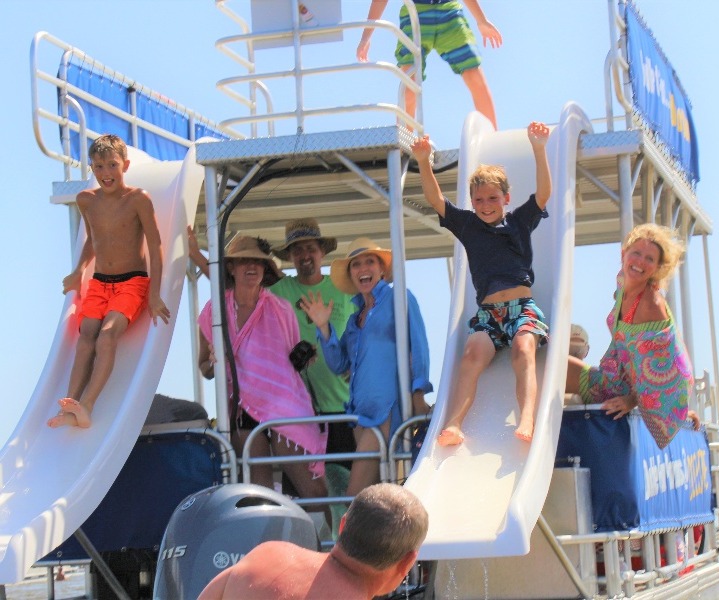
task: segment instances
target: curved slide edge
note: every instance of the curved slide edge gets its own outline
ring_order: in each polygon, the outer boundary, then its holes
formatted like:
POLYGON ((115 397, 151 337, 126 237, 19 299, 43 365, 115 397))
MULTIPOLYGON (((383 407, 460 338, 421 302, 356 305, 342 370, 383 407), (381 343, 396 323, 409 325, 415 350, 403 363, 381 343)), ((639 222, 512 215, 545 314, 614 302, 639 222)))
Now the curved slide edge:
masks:
MULTIPOLYGON (((147 189, 153 201, 162 242, 164 261, 161 295, 172 313, 167 326, 160 321, 156 328, 146 312, 123 335, 119 344, 114 369, 93 411, 93 425, 88 429, 67 428, 50 429, 45 422, 58 411, 57 400, 65 396, 78 336, 75 314, 78 307, 76 294, 67 294, 54 340, 36 388, 14 431, 0 454, 0 583, 13 583, 21 580, 29 568, 74 533, 94 511, 114 481, 134 446, 147 414, 163 370, 177 316, 187 265, 186 225, 193 223, 204 176, 203 168, 196 164, 194 145, 182 161, 158 161, 133 148, 127 148, 131 164, 126 176, 127 185, 147 189)), ((84 241, 84 227, 80 228, 78 250, 84 241)), ((93 271, 88 267, 86 277, 93 271)))
MULTIPOLYGON (((538 402, 533 443, 520 442, 513 434, 519 416, 509 350, 500 351, 480 379, 476 399, 462 427, 466 437, 463 445, 447 448, 438 446, 435 441, 446 418, 447 402, 458 376, 459 363, 467 336, 467 322, 478 310, 464 248, 457 241, 454 256, 454 274, 446 350, 434 414, 421 453, 405 485, 420 497, 430 516, 429 532, 420 552, 419 559, 434 560, 520 555, 529 552, 529 539, 545 501, 552 474, 562 413, 570 331, 574 236, 574 206, 577 146, 580 133, 593 131, 588 118, 575 103, 565 105, 559 123, 551 132, 547 148, 554 189, 548 205, 549 218, 542 221, 533 235, 535 283, 532 295, 550 323, 551 342, 537 352, 538 402)), ((534 190, 536 166, 525 129, 496 132, 480 113, 471 113, 465 121, 460 150, 457 203, 471 209, 467 180, 479 163, 504 165, 511 185, 510 209, 525 201, 534 190)))

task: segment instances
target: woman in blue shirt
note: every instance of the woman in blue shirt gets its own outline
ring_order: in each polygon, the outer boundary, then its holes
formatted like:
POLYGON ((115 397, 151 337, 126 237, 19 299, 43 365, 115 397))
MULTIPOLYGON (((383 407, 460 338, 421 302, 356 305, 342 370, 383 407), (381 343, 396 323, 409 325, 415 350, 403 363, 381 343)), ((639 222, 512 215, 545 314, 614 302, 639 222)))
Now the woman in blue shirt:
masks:
MULTIPOLYGON (((368 238, 358 238, 350 245, 346 258, 333 260, 330 276, 335 286, 343 292, 354 295, 352 300, 359 310, 350 316, 344 333, 340 339, 329 321, 333 305, 332 301, 325 305, 319 292, 303 299, 302 307, 317 327, 319 340, 328 366, 335 374, 350 372, 350 394, 347 413, 358 417, 358 425, 354 431, 358 452, 378 451, 379 444, 375 434, 366 428, 379 427, 387 442, 402 421, 395 331, 393 289, 388 284, 392 279, 392 250, 383 249, 368 238)), ((429 349, 424 325, 416 298, 408 290, 407 298, 410 345, 412 405, 415 413, 427 412, 424 395, 433 390, 429 378, 429 349)), ((354 496, 363 488, 379 481, 379 466, 377 461, 360 460, 353 463, 346 495, 354 496)))

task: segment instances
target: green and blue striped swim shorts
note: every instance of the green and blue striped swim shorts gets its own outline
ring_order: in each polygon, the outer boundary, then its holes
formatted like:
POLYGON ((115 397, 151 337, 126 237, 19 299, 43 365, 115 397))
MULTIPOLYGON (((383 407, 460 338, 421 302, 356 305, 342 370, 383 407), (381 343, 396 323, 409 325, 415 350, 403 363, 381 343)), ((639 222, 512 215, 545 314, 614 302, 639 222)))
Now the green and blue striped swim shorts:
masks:
MULTIPOLYGON (((426 57, 434 49, 450 66, 455 73, 460 74, 468 69, 478 67, 481 63, 481 58, 474 34, 463 12, 461 3, 455 0, 433 2, 414 0, 420 23, 422 59, 422 76, 425 80, 426 57)), ((399 41, 395 53, 398 66, 404 67, 414 64, 414 58, 409 50, 399 41)), ((400 27, 407 36, 412 38, 412 30, 407 10, 404 5, 400 11, 400 27)))

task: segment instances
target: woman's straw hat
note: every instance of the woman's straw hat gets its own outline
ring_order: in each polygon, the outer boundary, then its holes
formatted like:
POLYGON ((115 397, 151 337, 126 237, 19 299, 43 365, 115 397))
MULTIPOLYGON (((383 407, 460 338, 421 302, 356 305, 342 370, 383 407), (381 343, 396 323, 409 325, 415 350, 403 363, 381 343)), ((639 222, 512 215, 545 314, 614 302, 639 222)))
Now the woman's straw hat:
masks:
POLYGON ((388 249, 383 249, 371 239, 364 237, 356 238, 350 245, 345 258, 341 259, 336 259, 331 263, 330 278, 337 289, 347 294, 355 294, 358 292, 349 275, 349 265, 352 259, 365 254, 374 254, 380 258, 384 266, 384 278, 388 283, 392 281, 392 251, 388 249))
POLYGON ((333 237, 323 237, 320 230, 317 220, 313 218, 305 218, 289 221, 285 227, 286 233, 285 244, 272 248, 275 255, 283 260, 290 260, 290 246, 297 242, 308 240, 316 240, 325 255, 336 249, 337 245, 337 239, 333 237))
POLYGON ((254 258, 263 260, 267 266, 262 283, 263 286, 268 287, 277 282, 280 278, 284 277, 284 273, 279 269, 275 261, 270 255, 270 245, 268 241, 262 238, 242 235, 237 233, 226 246, 224 256, 225 260, 236 258, 254 258))

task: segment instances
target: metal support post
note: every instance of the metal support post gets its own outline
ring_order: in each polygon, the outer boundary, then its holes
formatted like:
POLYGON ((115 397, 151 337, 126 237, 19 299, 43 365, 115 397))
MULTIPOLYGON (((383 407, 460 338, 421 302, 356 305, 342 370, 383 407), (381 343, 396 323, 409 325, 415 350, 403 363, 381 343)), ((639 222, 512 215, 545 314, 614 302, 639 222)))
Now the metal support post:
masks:
POLYGON ((537 525, 572 581, 583 598, 592 598, 593 596, 586 588, 583 581, 577 572, 572 562, 557 539, 543 515, 541 513, 538 518, 537 525))
POLYGON ((400 183, 402 174, 401 163, 401 154, 399 149, 389 150, 387 167, 388 173, 390 204, 390 230, 393 259, 393 272, 394 290, 393 297, 395 317, 395 332, 397 343, 398 373, 400 388, 402 394, 401 403, 403 420, 412 415, 411 390, 411 381, 409 371, 409 333, 408 329, 406 279, 404 267, 405 261, 404 228, 402 205, 402 191, 400 183))
POLYGON ((221 316, 221 302, 225 301, 220 296, 220 277, 223 271, 218 263, 219 255, 218 199, 219 195, 217 187, 217 175, 214 167, 207 166, 205 170, 205 179, 207 234, 209 258, 211 296, 212 308, 212 325, 213 343, 216 360, 215 369, 215 382, 217 410, 216 415, 218 430, 229 439, 230 431, 227 407, 227 383, 225 375, 225 352, 222 329, 221 316))
POLYGON ((94 563, 108 584, 119 600, 132 600, 117 579, 112 571, 86 535, 84 533, 81 528, 75 531, 74 536, 94 563))

